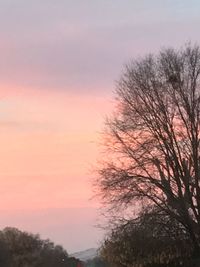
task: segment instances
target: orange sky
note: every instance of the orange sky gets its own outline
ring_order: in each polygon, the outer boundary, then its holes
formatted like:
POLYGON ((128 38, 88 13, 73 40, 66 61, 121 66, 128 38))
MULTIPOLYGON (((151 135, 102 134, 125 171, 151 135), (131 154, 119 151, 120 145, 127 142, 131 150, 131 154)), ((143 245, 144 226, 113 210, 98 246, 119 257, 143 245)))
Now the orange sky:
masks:
POLYGON ((94 205, 87 200, 92 196, 90 183, 91 177, 90 170, 95 158, 97 157, 97 140, 103 124, 104 116, 110 108, 109 101, 104 97, 84 95, 79 96, 75 94, 45 90, 30 90, 27 92, 21 89, 14 90, 12 95, 12 88, 2 89, 1 94, 2 98, 0 116, 0 135, 1 159, 0 168, 1 186, 0 190, 1 196, 0 208, 5 209, 24 209, 76 207, 94 205))
POLYGON ((69 252, 80 250, 92 246, 97 246, 96 242, 102 238, 102 232, 94 228, 98 219, 97 202, 89 200, 92 196, 92 175, 91 170, 96 161, 98 154, 99 133, 102 129, 105 116, 111 109, 111 102, 108 96, 95 94, 96 95, 70 93, 63 90, 50 90, 14 88, 10 86, 0 86, 0 93, 0 145, 1 149, 0 166, 0 209, 1 215, 0 228, 10 226, 40 234, 42 238, 51 238, 54 242, 64 245, 69 252))

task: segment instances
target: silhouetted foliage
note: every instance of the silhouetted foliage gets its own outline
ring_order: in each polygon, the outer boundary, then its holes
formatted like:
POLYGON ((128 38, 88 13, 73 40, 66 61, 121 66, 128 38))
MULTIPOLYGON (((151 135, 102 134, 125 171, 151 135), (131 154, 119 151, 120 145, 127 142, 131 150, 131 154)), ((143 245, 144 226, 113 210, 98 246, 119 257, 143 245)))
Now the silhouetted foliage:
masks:
POLYGON ((0 240, 0 266, 5 267, 3 266, 9 267, 11 266, 11 262, 10 257, 11 259, 11 254, 9 250, 7 245, 6 245, 4 241, 0 240))
POLYGON ((67 265, 65 266, 70 267, 85 267, 85 264, 81 261, 80 260, 73 257, 69 257, 67 261, 67 265))
POLYGON ((66 251, 60 246, 56 246, 48 240, 41 240, 38 235, 34 235, 26 232, 23 232, 15 228, 6 228, 0 232, 0 262, 0 266, 25 267, 60 267, 67 266, 68 255, 66 251))
POLYGON ((139 218, 125 222, 111 230, 104 242, 101 249, 101 255, 110 265, 108 266, 118 267, 123 266, 130 267, 134 267, 141 266, 139 267, 174 266, 181 266, 181 264, 192 256, 192 246, 189 237, 182 226, 175 220, 171 218, 167 215, 160 212, 155 209, 148 211, 144 211, 139 218))
MULTIPOLYGON (((158 214, 162 213, 184 232, 188 238, 190 246, 194 254, 199 255, 200 251, 200 130, 200 47, 189 45, 177 51, 173 49, 162 50, 158 56, 149 55, 143 59, 133 62, 127 66, 118 84, 116 92, 117 96, 117 105, 115 113, 108 121, 105 133, 106 145, 106 154, 107 160, 103 161, 97 181, 98 189, 103 200, 114 209, 123 211, 134 209, 135 205, 151 210, 154 206, 158 209, 158 214)), ((147 238, 145 233, 144 242, 147 238)))

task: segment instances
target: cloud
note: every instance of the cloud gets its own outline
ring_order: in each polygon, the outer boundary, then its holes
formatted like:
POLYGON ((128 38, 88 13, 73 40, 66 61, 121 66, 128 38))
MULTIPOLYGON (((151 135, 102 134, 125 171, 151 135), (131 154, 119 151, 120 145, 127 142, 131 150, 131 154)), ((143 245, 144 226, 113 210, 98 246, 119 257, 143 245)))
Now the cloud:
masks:
POLYGON ((10 83, 17 86, 30 87, 37 87, 43 89, 62 89, 87 93, 92 92, 99 88, 105 91, 114 86, 114 80, 118 78, 123 65, 132 57, 139 54, 143 54, 147 51, 154 51, 164 44, 181 44, 190 39, 200 41, 196 34, 200 22, 195 5, 200 5, 194 0, 189 3, 185 1, 168 1, 164 4, 157 0, 150 1, 110 1, 93 1, 89 0, 83 1, 78 0, 74 1, 47 1, 3 0, 0 13, 0 29, 1 35, 0 54, 1 58, 0 65, 0 79, 2 83, 10 83))

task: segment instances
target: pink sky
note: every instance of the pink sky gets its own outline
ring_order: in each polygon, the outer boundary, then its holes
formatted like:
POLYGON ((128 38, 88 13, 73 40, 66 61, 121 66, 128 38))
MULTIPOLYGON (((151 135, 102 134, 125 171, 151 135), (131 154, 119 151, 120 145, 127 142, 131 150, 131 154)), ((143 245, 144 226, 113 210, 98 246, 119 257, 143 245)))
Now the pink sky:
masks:
POLYGON ((97 139, 102 127, 103 117, 109 109, 109 101, 106 103, 106 98, 97 96, 78 96, 63 92, 31 90, 27 93, 23 90, 13 90, 9 87, 9 94, 6 93, 7 90, 2 89, 1 94, 3 98, 1 105, 0 120, 1 124, 0 141, 1 152, 0 177, 6 177, 1 182, 1 197, 0 208, 5 208, 5 202, 7 209, 11 209, 55 208, 92 205, 87 199, 92 195, 89 180, 90 175, 89 171, 97 155, 97 139))
MULTIPOLYGON (((0 93, 2 99, 0 117, 0 139, 1 155, 0 171, 1 183, 0 194, 1 198, 0 208, 4 216, 0 223, 1 228, 10 225, 34 232, 39 232, 46 237, 51 237, 58 242, 75 250, 72 244, 61 238, 63 233, 59 235, 59 230, 63 224, 66 228, 66 237, 71 231, 67 235, 70 225, 74 227, 76 238, 72 241, 77 248, 83 247, 83 241, 78 247, 76 243, 79 238, 77 233, 81 231, 80 224, 87 225, 85 231, 90 230, 97 219, 97 212, 94 208, 99 205, 90 199, 92 195, 92 188, 91 184, 92 176, 91 170, 97 156, 99 134, 102 129, 104 116, 110 109, 111 105, 107 96, 80 96, 62 91, 30 89, 30 90, 6 88, 2 87, 0 93), (54 234, 48 229, 55 226, 59 228, 54 234), (27 221, 26 216, 30 217, 30 213, 32 219, 27 221), (59 214, 64 211, 64 215, 59 214), (55 218, 54 213, 58 214, 55 218)), ((101 234, 94 231, 93 237, 101 234)))
POLYGON ((1 0, 0 15, 0 143, 1 150, 0 163, 0 208, 1 212, 0 227, 13 226, 39 234, 63 245, 70 252, 96 246, 104 234, 93 226, 99 221, 98 210, 99 203, 89 200, 92 195, 91 179, 93 175, 90 171, 95 164, 99 154, 99 133, 103 128, 104 117, 111 112, 113 106, 112 99, 116 81, 119 77, 124 65, 131 59, 152 52, 157 52, 160 48, 168 46, 178 47, 189 41, 200 43, 199 31, 200 19, 199 15, 200 5, 199 0, 169 0, 165 1, 155 0, 68 0, 64 1, 48 0, 1 0))

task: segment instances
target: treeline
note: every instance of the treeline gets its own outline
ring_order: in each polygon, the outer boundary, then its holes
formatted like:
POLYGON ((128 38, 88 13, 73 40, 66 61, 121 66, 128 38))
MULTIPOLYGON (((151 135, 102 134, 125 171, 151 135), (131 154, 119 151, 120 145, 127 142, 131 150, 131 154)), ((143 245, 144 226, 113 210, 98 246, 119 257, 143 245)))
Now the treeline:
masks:
POLYGON ((48 239, 43 240, 37 235, 36 235, 21 231, 15 228, 6 228, 0 232, 0 266, 3 267, 82 267, 83 263, 75 258, 69 257, 65 249, 61 245, 56 245, 48 239))

